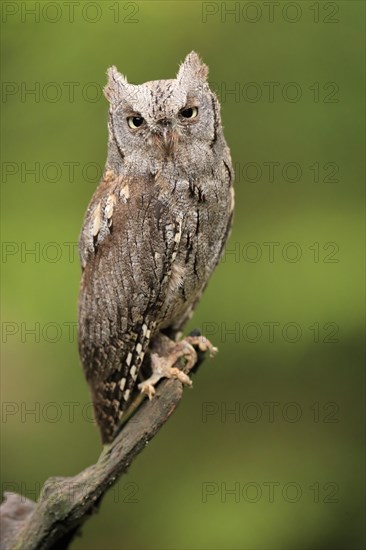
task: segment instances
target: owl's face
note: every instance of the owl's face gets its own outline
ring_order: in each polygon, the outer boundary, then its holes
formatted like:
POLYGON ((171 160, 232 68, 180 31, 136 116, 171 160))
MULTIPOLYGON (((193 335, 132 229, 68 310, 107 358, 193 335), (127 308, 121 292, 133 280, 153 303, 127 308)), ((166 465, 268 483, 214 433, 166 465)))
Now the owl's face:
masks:
POLYGON ((120 154, 126 161, 136 165, 146 162, 150 164, 159 161, 165 161, 170 158, 175 162, 182 157, 196 159, 204 159, 216 137, 216 129, 220 122, 219 106, 206 81, 208 69, 193 51, 187 56, 178 73, 176 79, 153 81, 140 85, 131 85, 113 66, 109 71, 109 81, 104 92, 110 102, 110 128, 120 154))

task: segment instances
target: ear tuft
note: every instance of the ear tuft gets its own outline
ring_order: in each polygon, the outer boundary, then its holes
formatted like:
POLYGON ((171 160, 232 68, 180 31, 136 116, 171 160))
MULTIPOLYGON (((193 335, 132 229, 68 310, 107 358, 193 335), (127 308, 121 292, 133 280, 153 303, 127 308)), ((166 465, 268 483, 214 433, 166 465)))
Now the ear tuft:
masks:
POLYGON ((192 51, 186 57, 184 61, 181 65, 178 72, 177 77, 178 80, 189 80, 198 81, 202 83, 207 81, 208 73, 208 69, 207 65, 203 63, 199 56, 196 52, 192 51))
POLYGON ((107 70, 108 80, 107 84, 104 88, 104 94, 110 103, 118 103, 122 95, 125 90, 129 85, 127 79, 121 74, 120 74, 114 65, 107 70))

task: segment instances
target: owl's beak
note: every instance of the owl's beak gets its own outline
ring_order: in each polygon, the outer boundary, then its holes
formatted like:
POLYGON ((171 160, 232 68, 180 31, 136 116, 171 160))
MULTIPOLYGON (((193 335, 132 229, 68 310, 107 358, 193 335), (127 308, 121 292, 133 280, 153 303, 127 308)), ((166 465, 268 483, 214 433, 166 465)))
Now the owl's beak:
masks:
POLYGON ((172 146, 173 140, 171 121, 170 119, 165 118, 160 120, 159 119, 160 133, 162 139, 162 143, 166 151, 168 152, 170 151, 172 146))
POLYGON ((164 145, 167 149, 168 148, 170 147, 171 135, 171 130, 170 126, 166 126, 162 128, 162 134, 164 145))
POLYGON ((172 151, 173 143, 173 132, 171 127, 170 125, 168 126, 164 126, 161 130, 161 138, 162 144, 165 150, 168 154, 172 151))

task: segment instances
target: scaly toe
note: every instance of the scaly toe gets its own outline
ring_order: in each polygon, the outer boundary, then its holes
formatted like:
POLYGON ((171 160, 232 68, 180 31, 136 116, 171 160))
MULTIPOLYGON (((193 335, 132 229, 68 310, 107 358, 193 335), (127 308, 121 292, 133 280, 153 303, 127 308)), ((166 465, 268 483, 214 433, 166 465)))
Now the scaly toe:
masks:
POLYGON ((202 336, 190 336, 186 338, 186 341, 190 344, 194 346, 197 346, 201 352, 209 352, 209 356, 212 357, 217 353, 218 349, 218 348, 214 347, 211 343, 206 337, 202 336))
POLYGON ((156 391, 153 385, 149 383, 143 382, 139 384, 138 385, 138 390, 139 388, 141 393, 145 393, 148 397, 150 401, 154 395, 156 391))
POLYGON ((182 384, 190 386, 192 385, 192 382, 188 375, 187 375, 179 369, 175 367, 171 368, 169 374, 169 378, 174 378, 179 380, 182 384))

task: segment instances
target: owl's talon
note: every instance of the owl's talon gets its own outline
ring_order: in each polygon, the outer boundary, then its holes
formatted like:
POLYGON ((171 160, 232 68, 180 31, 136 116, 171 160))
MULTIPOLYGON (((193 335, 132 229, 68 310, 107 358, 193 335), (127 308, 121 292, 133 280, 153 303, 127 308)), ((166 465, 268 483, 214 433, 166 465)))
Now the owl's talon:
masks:
POLYGON ((140 392, 146 394, 150 401, 152 399, 156 392, 155 388, 154 387, 149 381, 150 380, 147 380, 139 384, 138 385, 138 389, 140 389, 140 392))
POLYGON ((210 357, 212 357, 218 352, 218 348, 212 345, 212 344, 205 336, 199 335, 201 336, 189 336, 185 338, 185 341, 194 346, 198 347, 200 351, 205 353, 208 352, 210 357))
POLYGON ((192 382, 188 375, 184 373, 184 372, 177 368, 173 367, 174 368, 170 368, 168 374, 167 372, 167 377, 170 378, 174 378, 179 380, 183 385, 192 386, 192 382))

